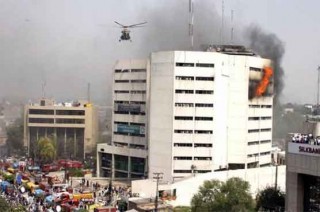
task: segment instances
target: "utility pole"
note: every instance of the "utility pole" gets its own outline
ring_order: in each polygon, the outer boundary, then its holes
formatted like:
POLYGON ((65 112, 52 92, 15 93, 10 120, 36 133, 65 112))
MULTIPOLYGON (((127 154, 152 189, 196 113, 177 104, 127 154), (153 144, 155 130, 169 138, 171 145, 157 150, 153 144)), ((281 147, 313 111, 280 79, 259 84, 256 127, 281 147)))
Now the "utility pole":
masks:
POLYGON ((276 165, 275 178, 275 190, 277 190, 277 189, 278 185, 277 187, 278 173, 278 164, 276 161, 276 165))
POLYGON ((159 211, 158 210, 158 190, 159 180, 163 178, 162 177, 163 173, 159 172, 155 172, 157 173, 153 173, 154 175, 153 179, 156 179, 157 181, 156 186, 156 190, 155 205, 155 212, 159 211))

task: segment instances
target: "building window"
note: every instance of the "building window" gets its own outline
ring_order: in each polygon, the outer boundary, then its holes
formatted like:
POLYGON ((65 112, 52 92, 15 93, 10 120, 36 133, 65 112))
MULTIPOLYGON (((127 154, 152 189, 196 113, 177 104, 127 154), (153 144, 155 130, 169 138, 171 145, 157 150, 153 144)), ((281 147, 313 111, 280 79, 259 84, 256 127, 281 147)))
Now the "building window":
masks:
POLYGON ((193 117, 189 116, 175 116, 175 120, 193 120, 193 117))
POLYGON ((132 94, 144 94, 147 92, 144 90, 133 90, 129 92, 132 94))
POLYGON ((52 115, 54 114, 54 110, 48 110, 38 109, 40 110, 36 109, 29 109, 29 114, 35 114, 48 115, 52 115))
POLYGON ((129 80, 115 80, 115 83, 129 83, 129 80))
POLYGON ((249 108, 260 108, 260 105, 249 105, 249 108))
POLYGON ((56 115, 69 115, 80 116, 84 116, 85 114, 85 110, 56 110, 56 115))
POLYGON ((195 170, 195 172, 200 173, 208 173, 212 171, 210 170, 195 170))
POLYGON ((212 144, 200 143, 196 143, 198 144, 194 144, 194 147, 212 147, 212 144))
POLYGON ((129 104, 129 101, 114 101, 115 104, 129 104))
POLYGON ((175 90, 175 93, 182 94, 192 94, 195 92, 192 90, 175 90))
POLYGON ((204 67, 213 68, 214 66, 214 64, 206 63, 196 63, 196 67, 204 67))
POLYGON ((183 134, 191 134, 194 132, 191 130, 174 130, 174 133, 183 134))
POLYGON ((174 170, 174 173, 191 173, 191 170, 174 170))
POLYGON ((192 160, 192 157, 174 157, 174 160, 192 160))
POLYGON ((181 67, 194 67, 194 63, 186 63, 178 62, 177 61, 176 66, 181 67))
POLYGON ((262 152, 261 151, 260 156, 270 155, 271 154, 269 150, 268 152, 262 152))
POLYGON ((54 119, 42 118, 29 118, 29 123, 54 123, 54 119))
POLYGON ((195 117, 195 120, 202 121, 213 121, 213 117, 195 117))
POLYGON ((259 132, 259 129, 252 129, 247 131, 249 132, 247 133, 254 133, 259 132))
POLYGON ((63 124, 84 124, 85 122, 85 120, 83 119, 56 119, 56 123, 63 124))
POLYGON ((252 141, 248 142, 248 144, 249 146, 254 145, 259 145, 259 141, 252 141))
POLYGON ((213 107, 213 104, 208 104, 200 103, 196 103, 195 106, 198 107, 213 107))
POLYGON ((194 77, 188 76, 176 76, 175 79, 178 80, 194 80, 194 77))
POLYGON ((192 103, 175 103, 175 106, 178 107, 192 107, 195 105, 192 103))
POLYGON ((271 128, 267 128, 265 129, 261 129, 261 132, 270 132, 271 130, 271 128))
POLYGON ((254 120, 255 121, 260 120, 260 117, 249 117, 248 120, 254 120))
POLYGON ((120 69, 115 69, 115 73, 119 73, 123 71, 120 69))
POLYGON ((196 94, 213 94, 214 93, 213 90, 196 90, 196 94))
POLYGON ((255 153, 257 154, 249 154, 248 153, 247 158, 255 157, 259 157, 259 153, 255 153))
POLYGON ((271 117, 261 117, 261 120, 271 120, 271 117))
POLYGON ((131 83, 146 83, 146 80, 131 80, 131 83))
POLYGON ((174 143, 174 147, 192 147, 192 143, 174 143))
POLYGON ((250 72, 251 71, 260 72, 263 70, 261 68, 251 67, 249 67, 250 72))
POLYGON ((129 91, 127 90, 116 90, 113 92, 118 93, 129 93, 129 91))
POLYGON ((272 105, 261 105, 261 108, 272 108, 272 105))
POLYGON ((261 140, 260 142, 262 143, 260 144, 271 143, 271 140, 261 140))
POLYGON ((131 69, 131 72, 146 72, 146 69, 131 69))
POLYGON ((194 157, 194 160, 212 160, 212 157, 194 157))
POLYGON ((201 81, 214 81, 214 77, 196 77, 196 80, 201 81))
POLYGON ((214 132, 211 130, 195 130, 195 134, 211 134, 214 132))

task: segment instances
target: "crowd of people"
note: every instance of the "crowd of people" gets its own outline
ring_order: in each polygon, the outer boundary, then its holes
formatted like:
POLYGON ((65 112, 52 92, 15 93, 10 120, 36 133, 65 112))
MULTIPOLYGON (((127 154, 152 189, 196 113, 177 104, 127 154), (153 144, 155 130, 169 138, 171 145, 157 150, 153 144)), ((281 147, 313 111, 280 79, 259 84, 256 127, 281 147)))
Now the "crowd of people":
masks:
POLYGON ((293 134, 293 135, 291 139, 292 142, 297 143, 301 143, 315 145, 320 145, 320 136, 315 137, 311 134, 306 134, 297 133, 293 134))

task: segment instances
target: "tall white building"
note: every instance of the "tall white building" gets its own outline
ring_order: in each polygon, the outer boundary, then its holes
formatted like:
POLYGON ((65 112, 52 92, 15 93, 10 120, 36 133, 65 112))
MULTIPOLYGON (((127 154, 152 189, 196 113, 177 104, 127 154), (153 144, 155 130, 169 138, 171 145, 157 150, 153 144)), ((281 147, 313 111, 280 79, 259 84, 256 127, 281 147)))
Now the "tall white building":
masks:
MULTIPOLYGON (((146 170, 151 179, 154 172, 162 172, 164 179, 169 181, 196 173, 204 173, 217 170, 249 168, 270 165, 271 159, 270 153, 271 149, 272 127, 272 82, 268 84, 267 89, 262 96, 255 96, 255 90, 264 75, 264 68, 271 66, 271 61, 254 55, 239 47, 232 48, 216 52, 174 51, 152 53, 148 61, 143 62, 146 68, 145 79, 145 99, 141 100, 145 102, 145 109, 144 122, 136 122, 140 119, 132 117, 135 122, 144 124, 145 134, 141 139, 147 148, 147 153, 142 157, 148 159, 146 170)), ((121 138, 114 134, 112 143, 129 143, 125 140, 137 136, 129 134, 121 138)), ((128 86, 133 92, 133 83, 126 80, 127 84, 118 85, 114 84, 117 90, 127 90, 128 86)), ((114 114, 114 127, 119 129, 119 122, 125 122, 131 115, 123 115, 123 121, 118 120, 118 114, 114 114)), ((132 65, 128 74, 130 79, 138 74, 131 71, 136 67, 132 65)), ((130 93, 123 93, 129 98, 133 98, 134 94, 130 93)), ((115 95, 115 102, 120 100, 115 95)), ((115 81, 118 80, 115 72, 115 81)))

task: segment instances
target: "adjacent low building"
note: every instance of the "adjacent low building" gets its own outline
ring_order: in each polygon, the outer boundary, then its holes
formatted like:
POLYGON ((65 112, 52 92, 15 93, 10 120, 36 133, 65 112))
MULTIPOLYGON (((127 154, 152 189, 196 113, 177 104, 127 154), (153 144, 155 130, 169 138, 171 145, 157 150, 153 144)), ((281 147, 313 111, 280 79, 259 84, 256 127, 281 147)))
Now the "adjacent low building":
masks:
POLYGON ((86 101, 82 101, 57 103, 53 100, 47 99, 41 99, 39 103, 33 103, 25 106, 24 121, 24 144, 27 148, 29 156, 33 157, 37 141, 42 137, 50 137, 56 142, 57 154, 58 158, 70 157, 80 159, 84 159, 86 155, 93 153, 96 145, 98 125, 97 120, 97 114, 94 106, 86 101))

